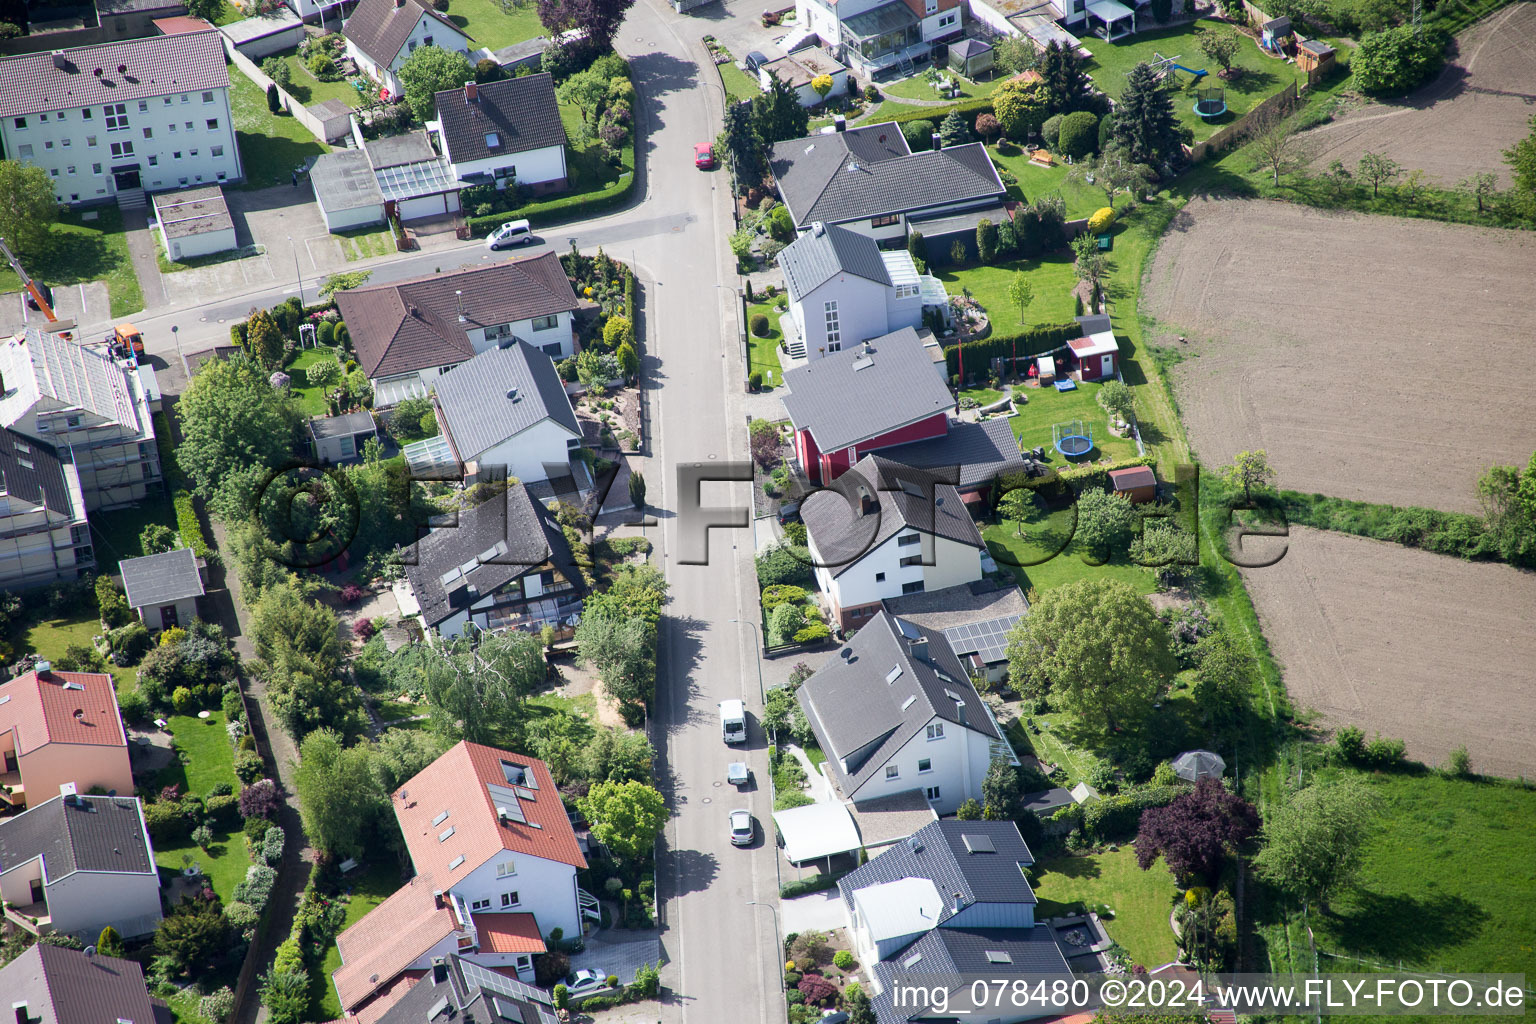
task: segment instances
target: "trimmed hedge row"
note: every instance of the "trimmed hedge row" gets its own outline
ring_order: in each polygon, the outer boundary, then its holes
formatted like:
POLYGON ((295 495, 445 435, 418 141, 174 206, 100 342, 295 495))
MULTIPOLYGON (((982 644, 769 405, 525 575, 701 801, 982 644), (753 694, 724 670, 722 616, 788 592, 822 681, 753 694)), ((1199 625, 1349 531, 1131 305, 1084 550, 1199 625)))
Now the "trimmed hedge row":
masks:
POLYGON ((959 373, 959 354, 962 347, 970 375, 988 367, 993 358, 1028 357, 1044 354, 1053 351, 1071 339, 1082 336, 1082 328, 1074 321, 1069 323, 1037 325, 1020 332, 1005 334, 994 334, 984 339, 945 347, 946 373, 951 377, 959 373))
POLYGON ((1503 561, 1496 538, 1489 534, 1482 518, 1471 514, 1453 513, 1419 507, 1401 507, 1356 501, 1291 491, 1279 491, 1279 499, 1289 523, 1363 536, 1472 560, 1503 561))
MULTIPOLYGON (((528 219, 533 227, 545 227, 620 205, 628 199, 635 183, 634 171, 624 171, 617 182, 597 191, 580 193, 527 204, 517 210, 466 219, 471 233, 477 236, 513 219, 528 219)), ((626 143, 625 150, 633 164, 633 143, 626 143)))
POLYGON ((206 557, 210 551, 193 503, 193 498, 190 492, 182 490, 175 493, 173 500, 179 532, 182 542, 192 548, 195 557, 206 557))
POLYGON ((829 889, 835 888, 841 875, 819 874, 813 877, 795 880, 782 885, 780 891, 780 899, 789 899, 829 889))
MULTIPOLYGON (((890 117, 876 116, 867 123, 872 124, 892 122, 899 124, 917 120, 931 120, 936 126, 951 112, 957 112, 967 116, 968 127, 974 123, 974 115, 993 112, 993 104, 991 98, 978 98, 960 102, 949 106, 926 108, 890 117)), ((897 97, 894 102, 902 102, 897 97)))
POLYGON ((1077 491, 1096 488, 1106 490, 1111 490, 1109 475, 1110 471, 1143 466, 1155 467, 1157 461, 1152 455, 1131 457, 1111 462, 1068 467, 1057 472, 1059 477, 1072 483, 1077 491))
POLYGON ((1139 828, 1140 817, 1144 810, 1169 804, 1186 790, 1179 787, 1147 785, 1119 794, 1102 797, 1084 804, 1068 806, 1057 811, 1052 820, 1073 819, 1091 842, 1098 843, 1125 841, 1134 838, 1139 828))

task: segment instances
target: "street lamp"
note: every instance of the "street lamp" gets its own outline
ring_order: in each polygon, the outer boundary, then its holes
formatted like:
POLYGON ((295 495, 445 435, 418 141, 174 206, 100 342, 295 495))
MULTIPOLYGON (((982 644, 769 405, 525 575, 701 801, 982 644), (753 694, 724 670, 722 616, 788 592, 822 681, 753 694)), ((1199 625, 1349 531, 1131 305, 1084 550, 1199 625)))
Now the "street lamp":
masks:
POLYGON ((302 307, 304 300, 304 295, 301 270, 296 248, 293 244, 293 240, 291 236, 287 236, 294 258, 296 277, 296 281, 298 288, 300 301, 302 307))
POLYGON ((765 705, 766 701, 765 692, 763 684, 761 659, 762 653, 761 631, 757 624, 746 620, 731 618, 729 622, 749 625, 754 631, 757 642, 755 652, 757 671, 760 693, 760 699, 765 705))
MULTIPOLYGON (((781 964, 784 956, 782 935, 780 930, 778 908, 772 904, 753 900, 748 900, 745 905, 765 907, 773 913, 776 940, 779 944, 776 962, 781 964)), ((781 987, 781 993, 785 991, 786 985, 782 968, 776 972, 779 976, 781 987)))

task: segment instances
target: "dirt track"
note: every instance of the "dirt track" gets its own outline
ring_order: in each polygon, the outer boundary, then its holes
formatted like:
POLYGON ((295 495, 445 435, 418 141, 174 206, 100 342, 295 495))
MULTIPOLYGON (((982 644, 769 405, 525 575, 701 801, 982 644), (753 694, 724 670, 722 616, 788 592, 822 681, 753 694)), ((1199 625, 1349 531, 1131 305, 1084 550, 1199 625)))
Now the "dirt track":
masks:
POLYGON ((1455 58, 1435 81, 1403 99, 1368 105, 1302 136, 1311 146, 1313 171, 1323 171, 1334 158, 1353 170, 1360 156, 1367 151, 1386 154, 1409 171, 1418 169, 1442 184, 1450 185, 1474 172, 1495 172, 1503 188, 1510 184, 1509 168, 1502 162, 1502 151, 1529 133, 1528 120, 1536 110, 1536 2, 1516 3, 1490 16, 1457 38, 1455 58))
POLYGON ((1357 725, 1366 731, 1406 740, 1410 757, 1438 765, 1457 745, 1467 745, 1476 771, 1510 777, 1536 774, 1536 683, 1529 667, 1536 662, 1536 575, 1499 564, 1473 563, 1352 536, 1293 527, 1288 554, 1274 566, 1242 572, 1296 709, 1318 711, 1328 726, 1357 725))
POLYGON ((1144 309, 1164 326, 1152 342, 1177 347, 1190 356, 1173 370, 1173 380, 1192 447, 1206 465, 1225 464, 1240 449, 1266 448, 1282 487, 1360 500, 1476 513, 1475 481, 1490 463, 1526 465, 1536 444, 1536 345, 1531 344, 1532 285, 1536 278, 1536 234, 1350 214, 1332 214, 1286 204, 1248 200, 1196 200, 1175 218, 1144 281, 1144 309))

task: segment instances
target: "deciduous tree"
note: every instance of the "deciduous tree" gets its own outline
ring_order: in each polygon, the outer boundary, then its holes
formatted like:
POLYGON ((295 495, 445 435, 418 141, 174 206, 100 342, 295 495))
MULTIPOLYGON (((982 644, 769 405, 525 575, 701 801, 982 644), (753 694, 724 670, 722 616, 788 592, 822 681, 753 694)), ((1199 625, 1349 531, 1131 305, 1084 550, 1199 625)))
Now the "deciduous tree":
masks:
POLYGON ((1177 881, 1183 885, 1195 880, 1212 881, 1218 876, 1224 859, 1232 855, 1259 830, 1259 817, 1252 805, 1227 790, 1216 779, 1202 778, 1194 790, 1180 796, 1167 806, 1149 808, 1142 812, 1136 845, 1137 861, 1142 870, 1148 870, 1161 854, 1177 881))
POLYGON ((1251 120, 1247 134, 1255 165, 1271 171, 1273 185, 1278 188, 1281 175, 1300 168, 1307 161, 1293 122, 1279 107, 1269 107, 1257 113, 1251 120))
POLYGON ((1512 169, 1515 189, 1528 197, 1536 197, 1536 115, 1532 115, 1529 123, 1531 130, 1529 135, 1504 152, 1504 162, 1512 169))
POLYGON ((1373 832, 1381 802, 1377 793, 1357 778, 1348 775, 1335 781, 1314 783, 1271 809, 1262 831, 1264 846, 1252 862, 1260 876, 1301 900, 1326 907, 1328 899, 1352 879, 1359 866, 1364 846, 1373 832))
POLYGON ((1243 488, 1245 501, 1251 502, 1253 490, 1266 488, 1275 478, 1275 472, 1270 466, 1265 449, 1238 452, 1234 457, 1232 465, 1224 468, 1223 474, 1228 481, 1243 488))
POLYGON ((1379 190, 1382 185, 1389 185, 1404 173, 1401 165, 1385 155, 1367 151, 1361 156, 1356 169, 1356 177, 1372 186, 1373 198, 1379 197, 1379 190))
POLYGON ((1011 80, 1004 83, 995 90, 993 96, 994 114, 1003 132, 1011 139, 1022 140, 1032 131, 1037 130, 1049 114, 1043 91, 1038 85, 1020 80, 1011 80))
POLYGON ((1257 663, 1245 642, 1223 629, 1202 638, 1195 648, 1198 665, 1193 697, 1202 711, 1216 723, 1229 724, 1237 719, 1246 705, 1257 670, 1257 663))
POLYGON ((1008 286, 1008 296, 1018 311, 1020 324, 1025 323, 1026 308, 1034 301, 1034 290, 1028 279, 1027 273, 1017 270, 1012 277, 1008 286))
POLYGON ((649 854, 668 817, 664 799, 657 790, 641 782, 630 781, 621 783, 603 782, 592 786, 586 797, 578 799, 578 806, 590 824, 593 836, 616 855, 631 861, 641 861, 649 854))
POLYGON ((1113 418, 1129 421, 1134 416, 1135 396, 1130 387, 1119 380, 1109 380, 1100 387, 1097 397, 1098 404, 1113 418))
POLYGON ((474 69, 467 56, 460 52, 447 50, 434 45, 418 46, 399 67, 397 75, 405 90, 405 99, 416 119, 421 122, 432 118, 435 112, 435 96, 437 92, 461 88, 465 82, 474 81, 474 69))
POLYGON ((264 367, 238 352, 227 359, 211 359, 203 363, 176 404, 183 438, 175 453, 180 468, 194 481, 194 489, 220 518, 230 521, 244 517, 252 507, 256 491, 271 471, 290 460, 293 440, 300 416, 292 400, 269 385, 264 367))
POLYGON ((1222 77, 1227 78, 1231 77, 1232 63, 1242 42, 1241 38, 1235 29, 1225 28, 1208 28, 1198 33, 1198 44, 1206 57, 1220 66, 1222 77))
POLYGON ((10 160, 0 160, 0 235, 15 253, 35 251, 48 241, 51 226, 57 217, 58 204, 50 177, 43 168, 10 160))
POLYGON ((537 0, 537 11, 541 23, 556 37, 570 30, 579 28, 585 31, 585 50, 593 54, 606 53, 635 0, 537 0))
POLYGON ((345 748, 341 736, 327 728, 309 734, 300 745, 300 759, 294 767, 294 786, 298 797, 305 834, 316 847, 339 857, 352 856, 362 853, 367 831, 388 804, 371 767, 371 750, 366 744, 345 748))

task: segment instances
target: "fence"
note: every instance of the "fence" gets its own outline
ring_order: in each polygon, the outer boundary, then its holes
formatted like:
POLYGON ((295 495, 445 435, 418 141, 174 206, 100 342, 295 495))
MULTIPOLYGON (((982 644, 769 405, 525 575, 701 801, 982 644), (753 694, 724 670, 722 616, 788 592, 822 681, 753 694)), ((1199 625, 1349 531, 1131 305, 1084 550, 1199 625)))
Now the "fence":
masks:
MULTIPOLYGON (((323 143, 328 143, 325 122, 309 113, 305 106, 279 86, 277 86, 278 95, 282 104, 295 119, 323 143)), ((237 50, 232 40, 220 33, 227 58, 265 93, 269 87, 276 85, 255 63, 237 50)))
POLYGON ((1299 103, 1299 93, 1294 81, 1285 88, 1264 100, 1240 118, 1222 129, 1208 139, 1192 147, 1190 151, 1190 163, 1198 163, 1224 152, 1241 141, 1248 132, 1255 118, 1279 108, 1282 113, 1288 113, 1299 103))

